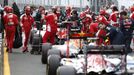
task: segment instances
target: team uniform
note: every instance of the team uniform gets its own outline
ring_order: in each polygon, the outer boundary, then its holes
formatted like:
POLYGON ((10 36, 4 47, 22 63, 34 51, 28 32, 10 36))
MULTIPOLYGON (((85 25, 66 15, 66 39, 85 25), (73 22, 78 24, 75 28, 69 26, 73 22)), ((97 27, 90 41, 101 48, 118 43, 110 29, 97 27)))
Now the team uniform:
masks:
POLYGON ((97 33, 98 29, 98 23, 91 23, 89 29, 89 33, 91 33, 95 35, 97 33))
POLYGON ((112 13, 109 18, 110 24, 115 27, 119 27, 118 18, 118 13, 119 12, 116 11, 112 12, 112 13))
POLYGON ((44 36, 43 37, 43 43, 46 43, 49 39, 50 43, 55 44, 55 40, 54 40, 56 35, 57 29, 57 16, 53 13, 47 15, 43 18, 46 20, 46 32, 44 36))
POLYGON ((98 26, 98 30, 96 34, 96 35, 99 39, 97 42, 98 45, 102 45, 102 44, 106 45, 105 41, 106 35, 107 33, 106 28, 109 24, 109 23, 106 18, 105 15, 107 14, 105 10, 100 10, 99 14, 100 14, 97 18, 98 26))
POLYGON ((29 12, 30 9, 31 8, 27 9, 25 9, 29 11, 27 12, 26 10, 26 14, 23 14, 21 17, 21 22, 23 30, 24 30, 25 38, 24 44, 23 51, 24 52, 28 51, 28 47, 27 47, 30 34, 31 29, 33 24, 34 24, 34 19, 30 14, 30 10, 29 12))
POLYGON ((15 34, 16 28, 19 22, 18 23, 18 18, 15 14, 11 13, 13 9, 10 7, 8 7, 8 10, 11 12, 8 13, 3 17, 4 21, 5 30, 6 34, 7 44, 7 51, 12 52, 13 44, 13 42, 15 34))
POLYGON ((88 14, 84 13, 86 12, 82 12, 80 13, 80 17, 82 20, 82 25, 83 23, 82 28, 83 33, 84 32, 88 32, 89 31, 89 27, 92 21, 92 17, 88 14))

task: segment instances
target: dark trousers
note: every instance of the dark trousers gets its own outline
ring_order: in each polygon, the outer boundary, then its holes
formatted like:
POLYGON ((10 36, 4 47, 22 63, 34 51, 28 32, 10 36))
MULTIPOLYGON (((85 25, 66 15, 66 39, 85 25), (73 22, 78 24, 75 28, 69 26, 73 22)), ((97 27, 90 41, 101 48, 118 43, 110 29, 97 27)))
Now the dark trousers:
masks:
POLYGON ((36 22, 36 24, 37 30, 41 30, 42 26, 40 22, 36 22))
POLYGON ((132 38, 132 35, 128 36, 130 35, 125 35, 124 43, 127 50, 132 50, 130 46, 132 38))

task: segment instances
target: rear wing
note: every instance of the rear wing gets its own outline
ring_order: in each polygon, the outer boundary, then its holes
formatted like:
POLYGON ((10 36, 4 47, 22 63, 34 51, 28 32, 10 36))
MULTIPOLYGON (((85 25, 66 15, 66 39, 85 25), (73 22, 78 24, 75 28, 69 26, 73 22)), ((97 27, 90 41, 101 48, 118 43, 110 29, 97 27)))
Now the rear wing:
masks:
POLYGON ((100 46, 90 46, 86 45, 83 47, 84 51, 83 49, 84 53, 89 54, 119 54, 123 55, 127 53, 126 52, 125 45, 114 45, 100 46))

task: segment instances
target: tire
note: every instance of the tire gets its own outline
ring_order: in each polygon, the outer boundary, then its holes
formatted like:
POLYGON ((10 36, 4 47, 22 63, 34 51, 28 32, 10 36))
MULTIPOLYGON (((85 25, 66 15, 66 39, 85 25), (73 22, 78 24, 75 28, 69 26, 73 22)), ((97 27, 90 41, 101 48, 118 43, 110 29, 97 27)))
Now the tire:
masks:
POLYGON ((57 70, 57 75, 76 75, 76 72, 75 68, 74 68, 71 66, 60 66, 57 70))
POLYGON ((41 52, 42 55, 41 60, 42 64, 46 64, 47 62, 47 54, 48 50, 52 48, 52 44, 50 43, 43 43, 42 46, 42 54, 41 52))
POLYGON ((30 35, 30 39, 29 43, 32 44, 33 37, 36 32, 38 32, 36 30, 32 30, 30 35))
POLYGON ((60 50, 56 49, 50 49, 47 54, 47 56, 55 54, 55 55, 59 55, 60 57, 61 53, 60 50))
POLYGON ((41 49, 42 37, 37 34, 34 34, 32 43, 32 47, 31 54, 40 54, 41 53, 41 49))
POLYGON ((59 55, 49 55, 48 57, 48 61, 46 69, 47 71, 46 72, 47 74, 45 75, 56 75, 57 68, 60 66, 60 62, 61 58, 59 55))

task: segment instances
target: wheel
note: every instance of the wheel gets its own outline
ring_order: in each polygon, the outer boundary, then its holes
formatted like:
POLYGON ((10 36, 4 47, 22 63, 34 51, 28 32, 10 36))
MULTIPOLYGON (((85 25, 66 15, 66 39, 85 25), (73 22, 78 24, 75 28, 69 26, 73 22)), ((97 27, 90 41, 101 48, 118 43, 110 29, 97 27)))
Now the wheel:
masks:
POLYGON ((37 34, 34 34, 32 43, 32 47, 31 54, 40 54, 41 50, 42 37, 37 34))
POLYGON ((60 62, 61 58, 59 55, 49 55, 48 57, 48 61, 46 69, 47 71, 46 70, 47 75, 56 75, 56 71, 59 66, 60 66, 60 62))
POLYGON ((48 50, 52 48, 52 44, 50 43, 43 43, 42 46, 42 54, 41 52, 42 56, 41 58, 42 64, 46 64, 47 62, 47 54, 48 50))
POLYGON ((50 49, 47 54, 47 56, 52 55, 52 54, 59 55, 60 57, 61 53, 60 50, 56 49, 50 49))
POLYGON ((32 30, 30 35, 30 39, 29 43, 32 44, 33 37, 36 32, 38 32, 36 30, 32 30))
POLYGON ((76 75, 76 72, 75 68, 74 68, 71 66, 60 66, 57 70, 57 75, 76 75))

